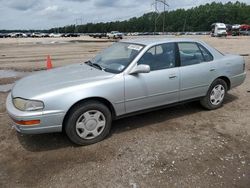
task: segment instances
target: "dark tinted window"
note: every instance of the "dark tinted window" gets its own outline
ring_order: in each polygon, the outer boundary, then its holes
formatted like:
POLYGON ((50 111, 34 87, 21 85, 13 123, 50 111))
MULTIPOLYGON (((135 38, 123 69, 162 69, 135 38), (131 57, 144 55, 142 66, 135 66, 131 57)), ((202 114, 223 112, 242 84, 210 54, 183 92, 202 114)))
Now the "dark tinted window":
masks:
POLYGON ((198 64, 205 61, 204 60, 204 59, 200 49, 199 48, 196 43, 184 42, 182 43, 178 43, 180 56, 181 64, 181 66, 186 66, 191 65, 198 64))
POLYGON ((163 44, 155 46, 149 49, 142 57, 139 61, 138 64, 145 64, 150 66, 151 71, 165 69, 175 67, 176 58, 175 57, 175 44, 173 43, 165 43, 167 44, 163 44))
POLYGON ((213 56, 211 54, 206 48, 199 44, 199 46, 202 52, 204 59, 205 62, 208 62, 213 60, 213 56))

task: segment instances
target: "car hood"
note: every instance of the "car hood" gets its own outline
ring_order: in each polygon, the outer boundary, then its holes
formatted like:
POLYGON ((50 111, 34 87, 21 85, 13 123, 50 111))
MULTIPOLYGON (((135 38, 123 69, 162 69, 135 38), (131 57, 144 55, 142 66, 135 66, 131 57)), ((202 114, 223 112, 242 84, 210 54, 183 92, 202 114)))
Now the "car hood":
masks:
POLYGON ((39 72, 26 77, 18 81, 14 86, 12 90, 12 97, 19 97, 29 99, 31 99, 38 95, 64 88, 73 86, 82 85, 88 83, 106 79, 113 77, 115 75, 89 66, 83 63, 79 64, 67 66, 50 70, 39 72))

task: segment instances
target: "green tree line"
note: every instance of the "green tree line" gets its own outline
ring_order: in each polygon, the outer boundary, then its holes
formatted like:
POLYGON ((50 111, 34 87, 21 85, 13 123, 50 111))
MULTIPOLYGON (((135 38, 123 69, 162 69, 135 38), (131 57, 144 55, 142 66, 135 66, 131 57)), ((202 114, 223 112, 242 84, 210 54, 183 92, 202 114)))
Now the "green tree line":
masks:
MULTIPOLYGON (((158 13, 153 12, 145 14, 140 17, 134 17, 128 20, 122 21, 118 21, 103 23, 89 23, 82 25, 70 25, 62 27, 56 28, 52 28, 48 30, 42 30, 42 32, 55 33, 55 32, 64 33, 103 33, 112 31, 117 30, 121 32, 154 32, 156 28, 157 32, 163 31, 163 19, 165 15, 165 26, 164 31, 170 32, 191 31, 209 31, 211 24, 216 22, 220 22, 228 24, 250 24, 250 5, 238 1, 234 3, 230 2, 225 4, 213 2, 209 4, 209 3, 185 10, 186 9, 180 9, 158 13), (155 18, 158 17, 156 26, 155 25, 155 18)), ((9 32, 5 30, 4 32, 9 32)))
POLYGON ((209 4, 202 5, 197 7, 185 10, 186 9, 180 9, 158 13, 153 12, 145 14, 140 17, 134 17, 128 20, 103 23, 88 23, 84 25, 73 25, 57 28, 53 28, 48 31, 51 32, 58 31, 61 33, 73 32, 86 33, 109 32, 113 30, 117 30, 123 32, 153 32, 155 29, 155 18, 158 17, 156 27, 157 32, 163 31, 163 18, 165 15, 165 26, 164 31, 170 32, 189 31, 209 31, 211 24, 216 22, 220 22, 228 24, 250 24, 250 5, 236 1, 235 3, 229 2, 225 4, 213 2, 209 4))

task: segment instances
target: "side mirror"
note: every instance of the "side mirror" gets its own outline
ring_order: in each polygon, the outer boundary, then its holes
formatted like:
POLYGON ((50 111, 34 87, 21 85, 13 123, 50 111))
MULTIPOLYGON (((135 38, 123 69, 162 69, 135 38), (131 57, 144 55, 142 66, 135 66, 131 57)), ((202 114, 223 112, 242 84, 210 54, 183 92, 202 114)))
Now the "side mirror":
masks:
POLYGON ((150 66, 149 65, 141 64, 139 65, 138 65, 129 73, 132 74, 145 73, 149 73, 150 71, 150 66))

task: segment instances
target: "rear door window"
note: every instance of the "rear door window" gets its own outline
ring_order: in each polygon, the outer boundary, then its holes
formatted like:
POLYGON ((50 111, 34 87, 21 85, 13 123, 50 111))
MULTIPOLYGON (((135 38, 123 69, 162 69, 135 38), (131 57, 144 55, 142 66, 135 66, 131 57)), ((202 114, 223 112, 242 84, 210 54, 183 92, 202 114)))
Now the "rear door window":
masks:
POLYGON ((202 63, 200 62, 204 62, 204 58, 202 53, 200 49, 196 43, 188 42, 180 42, 182 43, 178 43, 179 51, 180 56, 181 66, 187 66, 202 63))
POLYGON ((199 44, 200 49, 203 55, 205 63, 206 62, 213 61, 213 56, 211 54, 206 48, 199 44))

